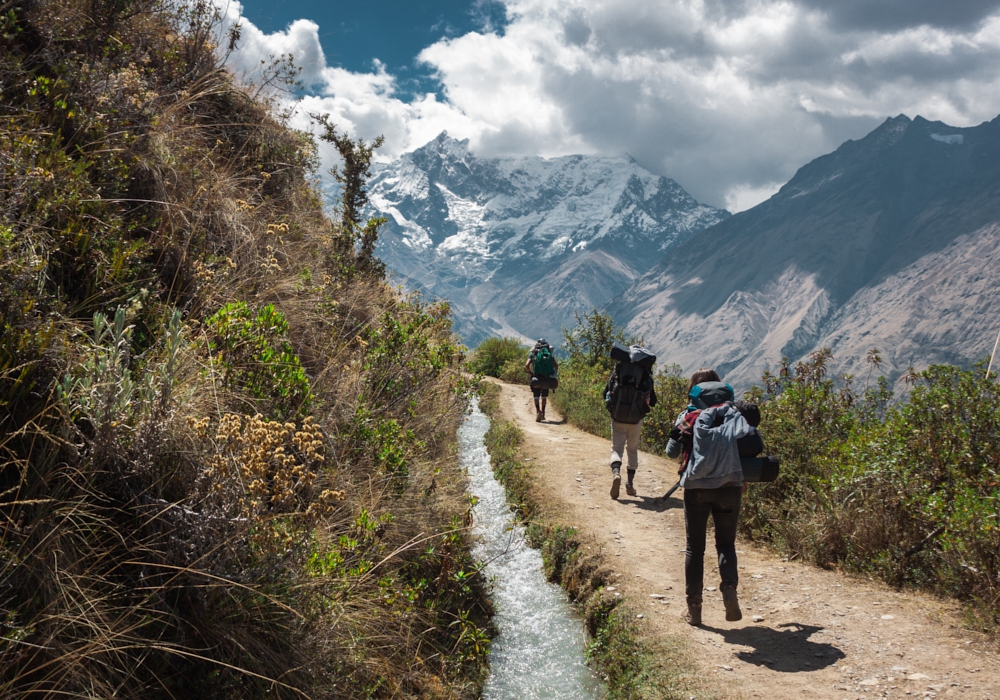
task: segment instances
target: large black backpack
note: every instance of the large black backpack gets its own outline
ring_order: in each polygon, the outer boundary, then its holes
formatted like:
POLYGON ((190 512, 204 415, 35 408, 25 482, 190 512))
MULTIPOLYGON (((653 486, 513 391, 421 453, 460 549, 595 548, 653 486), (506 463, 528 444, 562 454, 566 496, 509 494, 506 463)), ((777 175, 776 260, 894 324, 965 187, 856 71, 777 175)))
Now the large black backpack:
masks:
POLYGON ((614 422, 633 424, 639 423, 650 409, 647 403, 652 387, 652 379, 648 370, 636 363, 622 361, 617 364, 611 381, 610 390, 606 398, 606 406, 614 422))

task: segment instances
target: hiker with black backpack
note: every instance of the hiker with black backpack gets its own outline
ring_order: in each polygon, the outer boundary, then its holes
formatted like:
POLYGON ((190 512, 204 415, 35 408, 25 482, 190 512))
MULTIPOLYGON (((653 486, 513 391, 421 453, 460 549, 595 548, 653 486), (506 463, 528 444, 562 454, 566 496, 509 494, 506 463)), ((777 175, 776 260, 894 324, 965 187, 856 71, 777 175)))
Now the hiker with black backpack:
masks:
POLYGON ((553 349, 544 338, 540 338, 530 352, 524 367, 532 376, 530 381, 536 412, 536 422, 542 422, 545 418, 546 403, 549 391, 557 388, 558 384, 557 372, 558 368, 558 362, 554 356, 553 349))
POLYGON ((624 451, 627 455, 627 471, 626 494, 635 496, 634 476, 638 465, 638 451, 641 433, 641 420, 657 403, 652 373, 652 367, 657 357, 638 344, 626 348, 615 341, 610 356, 617 361, 604 389, 604 403, 612 418, 612 450, 610 460, 612 473, 611 498, 618 499, 620 491, 622 457, 624 451))
POLYGON ((666 451, 668 457, 681 457, 680 472, 683 489, 686 536, 685 579, 687 610, 684 616, 690 625, 700 625, 702 616, 704 573, 704 557, 709 515, 713 520, 726 621, 740 621, 742 617, 737 595, 738 568, 735 544, 742 495, 745 485, 741 462, 741 451, 752 457, 763 450, 763 442, 751 423, 758 424, 761 416, 756 406, 735 401, 731 385, 722 383, 716 371, 707 368, 698 370, 691 378, 688 389, 690 404, 679 416, 670 436, 666 451))

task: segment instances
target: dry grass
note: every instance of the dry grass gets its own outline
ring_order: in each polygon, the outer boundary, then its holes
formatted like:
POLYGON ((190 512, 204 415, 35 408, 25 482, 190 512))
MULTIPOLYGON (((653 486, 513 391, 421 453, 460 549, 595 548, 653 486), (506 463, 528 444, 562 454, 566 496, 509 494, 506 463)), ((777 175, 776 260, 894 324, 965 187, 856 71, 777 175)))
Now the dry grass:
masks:
POLYGON ((315 162, 311 145, 220 69, 211 14, 197 4, 185 17, 153 3, 7 4, 0 48, 0 267, 7 281, 0 294, 0 622, 0 695, 7 697, 301 697, 334 698, 475 697, 484 667, 490 609, 467 549, 464 485, 454 458, 454 433, 465 406, 460 352, 445 308, 406 297, 354 264, 353 236, 330 223, 310 182, 315 162), (231 325, 212 321, 229 308, 231 325))

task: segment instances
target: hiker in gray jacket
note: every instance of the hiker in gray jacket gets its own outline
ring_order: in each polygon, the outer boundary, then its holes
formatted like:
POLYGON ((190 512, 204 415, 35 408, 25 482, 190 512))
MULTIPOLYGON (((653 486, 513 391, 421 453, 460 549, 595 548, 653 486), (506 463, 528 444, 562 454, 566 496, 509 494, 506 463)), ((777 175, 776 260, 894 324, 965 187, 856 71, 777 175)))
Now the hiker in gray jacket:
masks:
POLYGON ((680 415, 667 447, 667 455, 675 457, 683 453, 681 484, 684 488, 684 503, 686 534, 685 576, 687 605, 686 620, 693 625, 701 624, 704 578, 704 556, 709 515, 713 518, 721 582, 720 586, 728 622, 743 619, 737 596, 738 568, 735 544, 743 486, 743 474, 736 440, 750 433, 750 425, 734 405, 732 388, 720 382, 715 371, 703 369, 693 375, 688 389, 693 404, 680 415))

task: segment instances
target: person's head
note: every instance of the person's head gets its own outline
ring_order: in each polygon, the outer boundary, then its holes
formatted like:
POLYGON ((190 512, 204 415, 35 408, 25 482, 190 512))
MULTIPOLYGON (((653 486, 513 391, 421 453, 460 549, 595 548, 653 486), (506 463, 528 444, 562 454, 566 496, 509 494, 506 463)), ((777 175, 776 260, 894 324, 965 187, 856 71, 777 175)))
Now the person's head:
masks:
POLYGON ((539 338, 536 344, 537 347, 541 347, 546 346, 548 345, 547 341, 543 338, 539 338))
POLYGON ((690 380, 688 388, 688 394, 697 385, 704 382, 713 381, 717 382, 722 381, 716 371, 710 368, 702 368, 693 373, 690 380))

